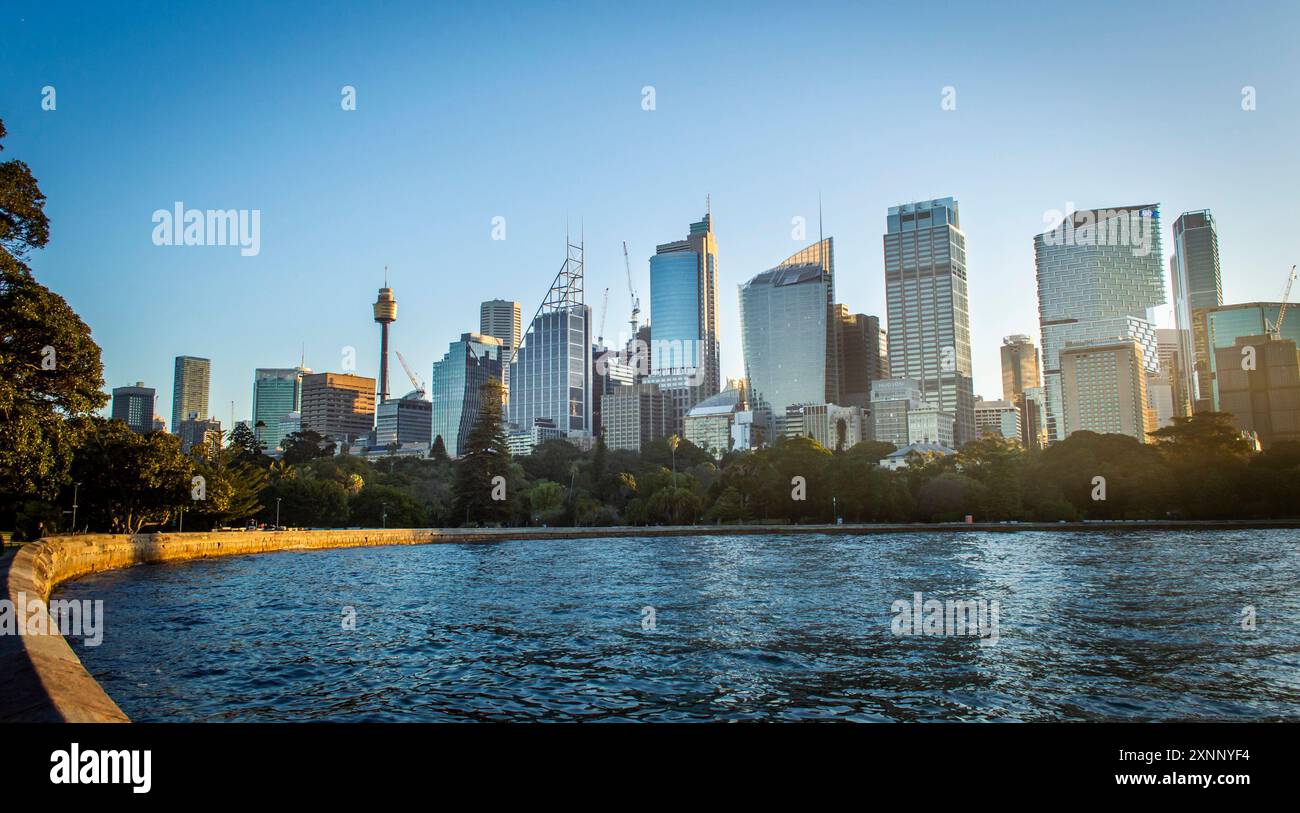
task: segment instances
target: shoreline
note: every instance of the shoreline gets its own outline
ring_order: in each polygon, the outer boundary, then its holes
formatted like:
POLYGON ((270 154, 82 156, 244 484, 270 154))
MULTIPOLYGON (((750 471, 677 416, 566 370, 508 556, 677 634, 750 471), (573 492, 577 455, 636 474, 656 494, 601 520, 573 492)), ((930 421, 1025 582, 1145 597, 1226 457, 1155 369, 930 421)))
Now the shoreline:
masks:
MULTIPOLYGON (((16 608, 25 604, 31 609, 25 622, 53 630, 45 604, 59 584, 90 574, 133 566, 273 552, 383 546, 630 537, 770 535, 860 535, 926 533, 1092 531, 1208 531, 1300 529, 1300 519, 1281 520, 1162 521, 1112 521, 1032 523, 914 523, 910 524, 642 526, 460 529, 349 529, 122 535, 100 534, 50 537, 25 545, 0 561, 0 575, 4 585, 3 598, 16 608)), ((57 629, 49 634, 0 635, 0 722, 131 722, 87 670, 57 629)))

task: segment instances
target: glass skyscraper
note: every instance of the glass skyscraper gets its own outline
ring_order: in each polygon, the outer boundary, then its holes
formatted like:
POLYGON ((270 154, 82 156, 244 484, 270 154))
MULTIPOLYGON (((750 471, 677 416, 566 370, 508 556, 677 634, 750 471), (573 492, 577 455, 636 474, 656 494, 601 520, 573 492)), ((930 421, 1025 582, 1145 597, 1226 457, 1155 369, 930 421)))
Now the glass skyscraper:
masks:
POLYGON ((1132 340, 1139 343, 1145 371, 1159 373, 1159 356, 1156 329, 1148 317, 1149 310, 1165 302, 1158 203, 1071 212, 1057 228, 1034 237, 1042 347, 1048 442, 1065 439, 1061 374, 1061 353, 1069 346, 1105 340, 1132 340))
POLYGON ((433 364, 429 390, 432 403, 431 440, 441 436, 448 454, 452 457, 458 457, 478 417, 481 404, 480 388, 491 379, 502 380, 504 343, 498 338, 477 333, 464 333, 458 341, 452 342, 442 360, 433 364))
POLYGON ((285 436, 280 431, 280 423, 291 413, 301 412, 301 401, 302 379, 305 374, 309 374, 312 370, 301 368, 259 368, 255 370, 253 401, 253 420, 254 432, 259 443, 270 451, 280 447, 285 436))
POLYGON ((958 203, 952 197, 893 206, 888 210, 884 249, 889 339, 890 376, 916 381, 926 400, 955 417, 955 442, 960 445, 977 437, 975 424, 965 236, 960 227, 958 203))
POLYGON ((1213 352, 1195 334, 1196 311, 1223 305, 1222 285, 1216 224, 1210 210, 1183 213, 1173 224, 1174 253, 1170 261, 1171 285, 1175 317, 1181 345, 1181 367, 1179 371, 1183 391, 1188 392, 1201 410, 1208 408, 1211 397, 1209 380, 1197 384, 1199 379, 1208 377, 1213 352))
POLYGON ((650 261, 652 338, 651 371, 657 374, 688 373, 697 384, 696 400, 700 400, 718 393, 720 388, 720 369, 718 328, 717 248, 711 225, 711 214, 706 214, 702 220, 691 224, 687 239, 659 245, 650 261))
POLYGON ((192 417, 197 419, 208 417, 211 363, 209 359, 189 356, 179 356, 175 358, 173 395, 172 404, 172 432, 179 434, 181 422, 192 417))
POLYGON ((593 429, 591 309, 583 303, 583 246, 568 243, 566 260, 522 340, 509 367, 510 393, 508 407, 508 421, 526 432, 537 422, 554 421, 554 426, 565 432, 591 433, 593 429))
MULTIPOLYGON (((1235 348, 1238 338, 1266 335, 1278 319, 1281 303, 1266 303, 1256 302, 1228 305, 1196 311, 1195 315, 1198 322, 1197 333, 1204 336, 1204 343, 1208 350, 1207 374, 1201 384, 1206 392, 1207 408, 1217 411, 1221 408, 1217 351, 1235 348)), ((1300 344, 1300 319, 1295 318, 1292 307, 1288 307, 1288 316, 1283 322, 1280 338, 1293 340, 1300 344)))
POLYGON ((758 274, 740 287, 742 349, 752 408, 772 421, 785 418, 786 408, 795 405, 835 403, 839 381, 835 371, 835 340, 839 324, 831 317, 833 252, 832 238, 827 238, 793 255, 776 267, 758 274))

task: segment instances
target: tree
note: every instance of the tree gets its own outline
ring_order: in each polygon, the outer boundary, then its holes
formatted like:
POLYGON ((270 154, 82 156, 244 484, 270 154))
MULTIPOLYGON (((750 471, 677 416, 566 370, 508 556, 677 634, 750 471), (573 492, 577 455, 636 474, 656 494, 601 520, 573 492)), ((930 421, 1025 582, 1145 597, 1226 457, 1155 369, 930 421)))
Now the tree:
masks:
POLYGON ((508 499, 497 499, 494 493, 494 477, 509 478, 510 456, 502 425, 503 388, 499 380, 489 379, 479 390, 479 413, 458 462, 455 492, 455 514, 457 519, 466 523, 474 521, 482 523, 504 521, 509 514, 508 499))
POLYGON ((79 493, 82 510, 91 526, 117 533, 137 533, 145 526, 166 524, 182 510, 195 507, 195 494, 204 495, 201 487, 196 493, 191 478, 194 471, 194 460, 181 453, 179 437, 158 431, 142 437, 121 421, 93 418, 88 420, 84 442, 78 450, 71 469, 74 480, 83 484, 79 493))
MULTIPOLYGON (((46 200, 25 162, 16 160, 0 162, 0 496, 0 501, 11 503, 28 495, 50 500, 67 480, 67 472, 85 419, 106 404, 100 349, 91 338, 90 329, 62 298, 37 282, 23 260, 31 250, 46 246, 50 227, 43 209, 46 200)), ((7 131, 0 119, 0 143, 7 131)))
POLYGON ((229 435, 229 447, 235 452, 239 459, 250 461, 259 460, 264 457, 262 453, 265 447, 257 438, 254 430, 245 423, 237 423, 229 435))
POLYGON ((263 507, 259 499, 269 480, 268 471, 246 456, 238 446, 232 445, 222 449, 207 449, 198 445, 191 450, 191 456, 195 462, 195 473, 204 478, 205 499, 194 502, 192 509, 196 520, 212 527, 239 522, 255 517, 263 507))
POLYGON ((317 458, 333 457, 335 449, 335 444, 314 430, 304 429, 286 436, 282 444, 283 450, 282 460, 291 465, 298 465, 317 458))
POLYGON ((430 457, 434 460, 440 462, 445 462, 450 460, 443 437, 440 433, 436 437, 430 449, 430 457))

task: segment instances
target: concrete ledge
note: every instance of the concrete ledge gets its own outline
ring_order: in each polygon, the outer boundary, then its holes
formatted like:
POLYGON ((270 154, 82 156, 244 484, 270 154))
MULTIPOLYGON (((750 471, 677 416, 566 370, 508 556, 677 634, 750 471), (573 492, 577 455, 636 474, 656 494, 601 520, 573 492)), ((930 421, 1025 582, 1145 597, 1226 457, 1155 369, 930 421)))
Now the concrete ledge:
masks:
POLYGON ((93 573, 145 564, 272 552, 370 546, 611 537, 698 536, 785 534, 857 535, 890 533, 1160 530, 1207 530, 1300 528, 1300 520, 1289 521, 1020 523, 848 525, 779 525, 559 528, 342 530, 74 536, 50 537, 22 547, 0 567, 1 594, 15 609, 26 602, 29 612, 19 623, 40 625, 48 634, 0 635, 0 722, 129 722, 128 718, 87 671, 50 620, 45 604, 60 583, 93 573))

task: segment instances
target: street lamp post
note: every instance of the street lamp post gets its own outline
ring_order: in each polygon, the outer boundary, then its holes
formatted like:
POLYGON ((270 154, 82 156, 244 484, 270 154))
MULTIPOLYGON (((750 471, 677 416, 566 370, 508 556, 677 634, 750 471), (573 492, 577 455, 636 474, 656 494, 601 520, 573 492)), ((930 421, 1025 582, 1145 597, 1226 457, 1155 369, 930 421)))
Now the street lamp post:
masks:
POLYGON ((276 529, 279 530, 280 528, 280 510, 281 498, 277 496, 276 501, 276 529))
POLYGON ((381 526, 386 529, 386 519, 387 515, 386 508, 386 502, 381 502, 382 515, 381 520, 381 526))
POLYGON ((74 500, 72 506, 72 529, 75 534, 77 523, 76 517, 78 506, 79 482, 74 483, 74 500))

